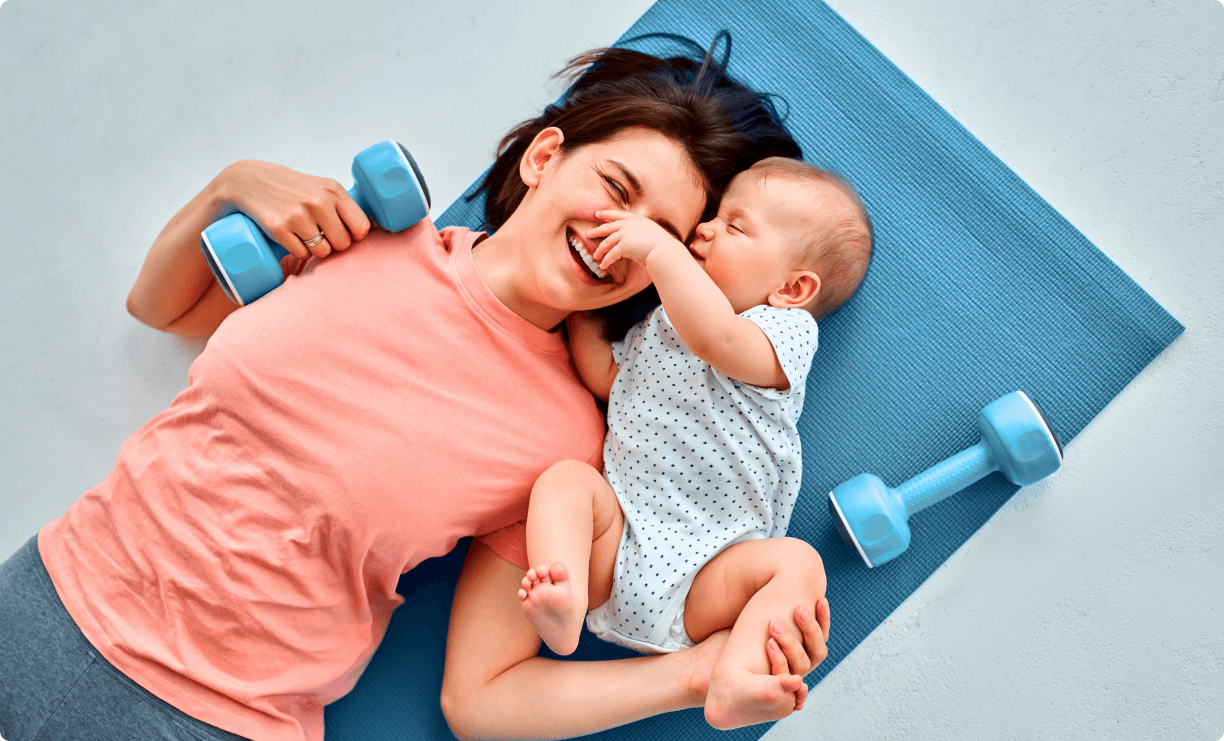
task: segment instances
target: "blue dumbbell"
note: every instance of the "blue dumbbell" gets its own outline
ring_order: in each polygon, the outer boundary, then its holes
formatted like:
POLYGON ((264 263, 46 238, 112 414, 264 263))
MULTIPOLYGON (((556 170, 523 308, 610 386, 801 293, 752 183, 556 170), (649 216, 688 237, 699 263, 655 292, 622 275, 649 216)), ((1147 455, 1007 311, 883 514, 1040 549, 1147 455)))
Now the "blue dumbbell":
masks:
MULTIPOLYGON (((352 166, 354 185, 348 192, 369 218, 389 232, 398 232, 419 222, 429 213, 430 201, 428 189, 417 165, 407 150, 397 142, 388 140, 365 149, 355 157, 352 166)), ((241 306, 256 300, 281 284, 285 278, 279 262, 289 251, 267 237, 249 217, 237 212, 209 225, 201 234, 201 250, 218 283, 229 298, 241 306)))
POLYGON ((887 487, 881 479, 871 474, 861 474, 836 487, 829 495, 829 507, 838 529, 847 543, 862 556, 868 567, 878 566, 898 556, 909 547, 911 535, 907 522, 909 517, 972 484, 994 471, 999 471, 1015 485, 1029 485, 1060 469, 1063 458, 1062 444, 1038 405, 1020 390, 989 403, 979 414, 977 422, 983 436, 980 442, 929 469, 894 489, 887 487))

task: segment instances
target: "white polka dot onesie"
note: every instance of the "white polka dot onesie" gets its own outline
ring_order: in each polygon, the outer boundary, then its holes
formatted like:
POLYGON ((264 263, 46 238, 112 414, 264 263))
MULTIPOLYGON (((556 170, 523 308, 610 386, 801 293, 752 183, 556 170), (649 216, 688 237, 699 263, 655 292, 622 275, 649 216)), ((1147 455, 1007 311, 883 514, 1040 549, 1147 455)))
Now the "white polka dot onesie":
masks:
POLYGON ((587 615, 587 627, 600 638, 643 652, 669 652, 693 645, 683 627, 683 603, 699 569, 727 546, 740 541, 785 535, 801 481, 800 441, 796 425, 802 409, 806 377, 817 343, 817 326, 809 312, 758 305, 740 314, 760 326, 771 342, 791 386, 786 392, 749 385, 725 376, 686 349, 661 306, 629 331, 625 339, 612 345, 619 370, 610 393, 604 459, 606 477, 618 497, 625 523, 616 559, 611 598, 587 615))

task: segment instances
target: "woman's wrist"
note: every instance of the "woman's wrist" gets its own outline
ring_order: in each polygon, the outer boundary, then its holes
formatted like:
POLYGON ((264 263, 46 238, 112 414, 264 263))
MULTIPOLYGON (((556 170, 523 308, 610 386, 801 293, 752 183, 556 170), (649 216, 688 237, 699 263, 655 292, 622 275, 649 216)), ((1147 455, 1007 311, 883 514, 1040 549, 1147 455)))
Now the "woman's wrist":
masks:
POLYGON ((249 160, 240 160, 225 167, 208 185, 205 190, 206 206, 213 215, 209 223, 230 214, 242 210, 238 202, 243 192, 239 184, 245 175, 249 165, 249 160))

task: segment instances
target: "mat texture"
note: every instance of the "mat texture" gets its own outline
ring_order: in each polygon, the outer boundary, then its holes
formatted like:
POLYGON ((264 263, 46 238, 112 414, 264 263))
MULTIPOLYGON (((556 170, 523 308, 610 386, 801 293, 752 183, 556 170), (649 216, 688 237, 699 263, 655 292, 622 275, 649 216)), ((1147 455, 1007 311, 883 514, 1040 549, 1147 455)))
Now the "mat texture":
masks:
MULTIPOLYGON (((1039 400, 1065 444, 1182 331, 1182 326, 948 114, 828 7, 820 2, 760 1, 710 4, 693 0, 660 0, 623 37, 655 32, 681 34, 706 45, 724 28, 733 35, 729 72, 753 88, 781 95, 788 125, 810 161, 839 170, 857 184, 874 219, 878 251, 857 297, 820 325, 820 345, 809 380, 801 431, 804 445, 804 482, 789 534, 810 541, 825 559, 835 623, 828 659, 807 678, 815 685, 989 518, 1018 489, 996 474, 911 519, 913 545, 902 557, 871 571, 842 543, 827 513, 826 492, 859 472, 873 472, 892 485, 977 441, 974 419, 982 405, 1018 388, 1039 400)), ((396 612, 383 644, 353 693, 326 709, 328 739, 451 739, 438 705, 450 597, 463 555, 457 552, 421 565, 399 583, 408 602, 396 612)), ((661 716, 598 735, 608 739, 700 738, 756 739, 768 728, 763 725, 728 733, 711 731, 697 710, 661 716)), ((482 202, 460 200, 436 222, 479 227, 482 202)), ((575 660, 633 655, 585 634, 575 660)), ((677 50, 665 40, 646 40, 627 45, 659 55, 677 50)))

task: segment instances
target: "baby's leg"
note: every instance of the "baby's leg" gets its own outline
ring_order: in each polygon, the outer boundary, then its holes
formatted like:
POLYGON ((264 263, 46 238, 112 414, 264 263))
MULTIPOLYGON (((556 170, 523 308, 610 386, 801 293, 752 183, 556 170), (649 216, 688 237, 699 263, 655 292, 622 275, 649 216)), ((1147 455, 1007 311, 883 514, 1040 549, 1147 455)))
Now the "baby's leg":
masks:
MULTIPOLYGON (((797 698, 786 677, 771 675, 766 649, 771 620, 793 615, 797 606, 813 605, 825 594, 825 575, 821 558, 808 543, 794 538, 775 538, 743 542, 729 547, 704 566, 695 579, 685 604, 685 627, 691 639, 698 643, 713 632, 734 625, 731 636, 712 673, 704 716, 714 728, 729 729, 770 720, 793 708, 797 698)), ((798 632, 798 628, 786 620, 789 629, 798 632)))
POLYGON ((623 527, 623 516, 613 491, 601 474, 588 464, 577 461, 563 461, 551 467, 537 479, 531 494, 526 530, 529 563, 542 564, 528 572, 518 593, 526 615, 544 642, 557 654, 568 655, 576 649, 586 611, 605 601, 610 594, 614 563, 623 527))

